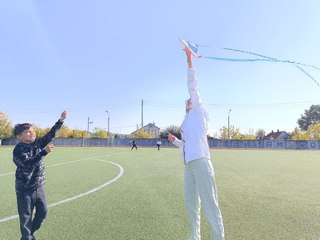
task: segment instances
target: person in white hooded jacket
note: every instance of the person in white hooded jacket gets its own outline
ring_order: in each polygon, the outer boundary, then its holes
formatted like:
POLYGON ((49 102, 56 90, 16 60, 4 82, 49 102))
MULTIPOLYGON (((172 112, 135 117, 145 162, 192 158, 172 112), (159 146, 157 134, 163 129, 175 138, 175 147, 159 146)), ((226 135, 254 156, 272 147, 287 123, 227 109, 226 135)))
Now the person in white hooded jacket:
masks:
POLYGON ((202 102, 198 89, 198 82, 192 60, 192 53, 187 47, 185 50, 187 56, 188 72, 187 84, 190 97, 186 102, 186 116, 180 128, 181 134, 181 140, 169 133, 168 136, 168 141, 179 147, 182 153, 185 165, 184 172, 184 183, 186 207, 188 211, 191 230, 191 235, 189 240, 200 240, 200 211, 202 206, 211 228, 212 240, 224 240, 224 229, 222 215, 218 203, 218 197, 214 174, 214 170, 211 161, 210 152, 208 144, 207 135, 208 125, 207 127, 208 114, 202 102))

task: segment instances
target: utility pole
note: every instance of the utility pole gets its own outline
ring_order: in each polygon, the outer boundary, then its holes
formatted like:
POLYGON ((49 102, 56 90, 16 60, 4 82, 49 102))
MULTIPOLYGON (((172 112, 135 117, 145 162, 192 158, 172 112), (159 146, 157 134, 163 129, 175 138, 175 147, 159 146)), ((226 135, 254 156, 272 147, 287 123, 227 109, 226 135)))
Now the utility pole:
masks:
POLYGON ((108 110, 106 110, 106 112, 108 115, 108 137, 109 135, 109 130, 110 116, 108 110))
POLYGON ((143 124, 143 105, 144 103, 142 98, 141 105, 141 127, 142 129, 144 125, 143 124))
POLYGON ((229 148, 230 146, 230 115, 231 109, 229 109, 228 116, 228 134, 229 148))
POLYGON ((88 117, 87 127, 87 131, 89 135, 89 125, 93 123, 93 121, 90 122, 90 117, 88 117))

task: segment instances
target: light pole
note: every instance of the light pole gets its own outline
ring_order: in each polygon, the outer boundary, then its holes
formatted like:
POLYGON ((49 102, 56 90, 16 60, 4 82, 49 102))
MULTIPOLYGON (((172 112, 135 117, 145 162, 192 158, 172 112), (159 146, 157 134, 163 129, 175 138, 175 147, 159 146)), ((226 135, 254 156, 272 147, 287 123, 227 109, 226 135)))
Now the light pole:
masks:
POLYGON ((230 115, 231 109, 229 109, 228 116, 228 140, 230 144, 230 115))
POLYGON ((108 115, 108 137, 109 135, 109 130, 110 116, 108 110, 106 110, 106 112, 108 115))
POLYGON ((88 117, 87 127, 87 131, 89 135, 89 125, 93 123, 93 121, 90 122, 90 117, 88 117))

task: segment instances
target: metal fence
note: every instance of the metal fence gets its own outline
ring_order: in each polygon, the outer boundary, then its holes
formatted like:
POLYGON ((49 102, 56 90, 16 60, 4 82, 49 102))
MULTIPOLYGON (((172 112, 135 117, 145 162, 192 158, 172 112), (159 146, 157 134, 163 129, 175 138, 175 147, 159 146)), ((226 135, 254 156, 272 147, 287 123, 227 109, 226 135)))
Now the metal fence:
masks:
MULTIPOLYGON (((283 140, 233 140, 227 141, 229 140, 208 139, 209 147, 212 148, 228 148, 251 149, 306 149, 313 150, 320 149, 320 140, 316 141, 283 140)), ((86 147, 90 146, 111 147, 132 147, 132 139, 124 138, 108 138, 110 139, 102 138, 57 138, 52 142, 58 146, 69 146, 86 147)), ((137 146, 146 147, 156 147, 158 139, 135 139, 137 146)), ((9 139, 2 139, 2 145, 14 145, 18 142, 14 137, 9 139)), ((167 139, 162 139, 161 142, 162 142, 161 146, 166 147, 174 147, 174 145, 168 142, 167 139)))

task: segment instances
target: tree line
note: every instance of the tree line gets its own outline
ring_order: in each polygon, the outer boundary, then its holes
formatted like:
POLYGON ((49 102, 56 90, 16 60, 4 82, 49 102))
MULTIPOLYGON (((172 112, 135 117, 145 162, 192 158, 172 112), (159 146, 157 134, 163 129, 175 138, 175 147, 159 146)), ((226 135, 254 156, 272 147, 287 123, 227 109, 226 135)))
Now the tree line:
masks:
MULTIPOLYGON (((297 121, 298 125, 290 134, 292 140, 320 140, 320 105, 312 105, 308 110, 307 108, 297 121)), ((117 138, 122 137, 116 133, 111 133, 102 128, 96 128, 90 133, 84 130, 74 129, 69 128, 67 125, 63 125, 62 127, 55 137, 60 138, 117 138)), ((220 139, 228 139, 228 138, 236 140, 250 140, 263 139, 266 135, 265 130, 259 129, 255 132, 252 130, 245 134, 241 133, 239 129, 232 125, 229 130, 227 127, 223 126, 219 131, 218 136, 208 136, 208 137, 220 139)), ((0 111, 0 139, 4 139, 13 137, 12 131, 14 126, 12 124, 8 116, 4 112, 0 111)), ((178 126, 172 125, 160 131, 160 138, 166 138, 169 132, 180 138, 181 138, 180 130, 178 126)), ((154 138, 150 133, 146 132, 142 129, 140 129, 133 135, 127 135, 128 138, 154 138)), ((51 129, 49 128, 41 128, 34 125, 37 136, 41 137, 51 129)))

